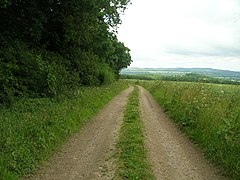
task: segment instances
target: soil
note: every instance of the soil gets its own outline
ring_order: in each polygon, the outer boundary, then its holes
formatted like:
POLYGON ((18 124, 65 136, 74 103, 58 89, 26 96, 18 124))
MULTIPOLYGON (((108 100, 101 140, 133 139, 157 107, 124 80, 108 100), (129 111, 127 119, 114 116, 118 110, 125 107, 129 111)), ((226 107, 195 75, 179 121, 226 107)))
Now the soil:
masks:
POLYGON ((129 89, 123 92, 112 100, 109 104, 104 107, 96 117, 89 122, 81 131, 68 140, 69 141, 62 146, 58 153, 55 154, 36 174, 24 179, 61 180, 84 179, 87 180, 94 179, 112 179, 114 175, 115 169, 115 163, 113 158, 115 151, 115 146, 118 134, 118 132, 120 129, 123 118, 123 110, 128 100, 128 96, 134 88, 130 87, 129 89))
MULTIPOLYGON (((115 174, 116 166, 114 155, 116 154, 116 144, 123 117, 124 108, 127 102, 129 94, 134 90, 132 86, 112 100, 109 104, 104 107, 96 117, 91 120, 81 131, 69 139, 53 157, 35 174, 25 179, 61 180, 84 179, 84 180, 99 179, 113 179, 115 174)), ((221 176, 219 170, 205 159, 200 149, 195 145, 180 131, 178 127, 171 119, 167 117, 162 109, 150 94, 144 88, 140 87, 140 100, 142 119, 144 126, 145 142, 148 153, 148 158, 153 170, 156 179, 165 180, 186 180, 190 179, 199 180, 216 180, 227 179, 221 176)))
POLYGON ((153 171, 157 179, 185 180, 191 179, 198 180, 217 180, 226 179, 222 176, 221 176, 219 171, 204 158, 203 154, 196 145, 193 144, 179 129, 176 125, 171 119, 167 117, 163 110, 157 103, 151 95, 151 94, 141 87, 139 87, 140 91, 140 101, 142 114, 142 118, 145 128, 146 146, 148 150, 149 161, 152 166, 153 171))

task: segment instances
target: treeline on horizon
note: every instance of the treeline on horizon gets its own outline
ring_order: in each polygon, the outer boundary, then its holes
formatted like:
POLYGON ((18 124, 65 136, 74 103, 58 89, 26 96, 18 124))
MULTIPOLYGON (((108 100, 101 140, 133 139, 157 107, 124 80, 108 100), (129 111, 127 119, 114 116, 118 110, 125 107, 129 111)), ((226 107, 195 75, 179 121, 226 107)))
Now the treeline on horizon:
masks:
POLYGON ((199 75, 201 74, 190 73, 188 73, 184 75, 170 75, 152 74, 136 74, 138 75, 121 74, 120 77, 122 79, 128 79, 147 80, 154 80, 171 81, 190 82, 195 82, 208 83, 221 84, 225 84, 240 85, 240 82, 238 81, 233 81, 229 79, 217 78, 209 76, 199 75))
POLYGON ((0 104, 9 104, 19 97, 54 97, 63 92, 79 86, 93 86, 111 83, 118 77, 121 69, 127 67, 131 62, 130 50, 121 42, 116 38, 117 28, 121 22, 120 15, 131 1, 127 0, 58 0, 0 0, 0 83, 0 104))

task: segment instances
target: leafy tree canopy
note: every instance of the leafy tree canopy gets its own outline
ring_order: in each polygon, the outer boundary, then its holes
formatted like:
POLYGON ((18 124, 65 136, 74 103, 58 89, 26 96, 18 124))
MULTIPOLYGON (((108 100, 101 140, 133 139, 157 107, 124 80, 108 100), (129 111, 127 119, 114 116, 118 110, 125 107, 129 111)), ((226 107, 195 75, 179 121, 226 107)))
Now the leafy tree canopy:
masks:
POLYGON ((72 87, 77 84, 84 85, 98 85, 106 83, 110 79, 114 79, 106 76, 117 77, 121 69, 130 65, 131 61, 130 51, 123 43, 119 42, 116 36, 117 28, 121 22, 120 15, 127 7, 131 0, 36 0, 0 0, 0 44, 1 48, 0 53, 1 74, 0 85, 0 102, 4 102, 11 97, 15 97, 24 94, 45 96, 58 94, 64 89, 72 87))

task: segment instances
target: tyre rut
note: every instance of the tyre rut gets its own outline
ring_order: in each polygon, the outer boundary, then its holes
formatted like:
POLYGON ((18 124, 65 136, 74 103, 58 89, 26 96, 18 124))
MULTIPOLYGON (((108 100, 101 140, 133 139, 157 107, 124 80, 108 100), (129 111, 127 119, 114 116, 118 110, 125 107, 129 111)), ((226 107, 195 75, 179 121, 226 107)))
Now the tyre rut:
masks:
POLYGON ((92 179, 112 179, 114 175, 115 169, 115 164, 113 156, 115 152, 115 145, 118 134, 123 118, 123 110, 128 98, 129 94, 133 91, 133 87, 129 88, 116 97, 101 110, 98 115, 94 118, 78 133, 71 138, 60 148, 59 152, 54 155, 36 174, 25 179, 38 179, 51 180, 92 179))
POLYGON ((139 86, 140 92, 140 103, 142 114, 142 119, 144 124, 146 141, 145 141, 148 151, 149 160, 152 167, 155 175, 157 179, 186 180, 190 179, 199 180, 209 179, 214 180, 220 180, 225 178, 221 176, 219 172, 215 167, 205 160, 203 155, 199 149, 185 136, 183 134, 175 124, 166 116, 164 112, 153 98, 150 93, 143 88, 139 86))

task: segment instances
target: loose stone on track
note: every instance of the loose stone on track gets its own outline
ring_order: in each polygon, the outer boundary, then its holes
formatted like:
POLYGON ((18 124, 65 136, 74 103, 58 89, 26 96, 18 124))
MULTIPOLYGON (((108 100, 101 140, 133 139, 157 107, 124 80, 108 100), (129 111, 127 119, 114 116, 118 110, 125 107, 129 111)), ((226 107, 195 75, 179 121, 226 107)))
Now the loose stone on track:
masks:
POLYGON ((145 128, 146 144, 148 150, 149 160, 152 165, 153 170, 155 175, 157 179, 184 180, 194 179, 195 180, 219 180, 226 179, 219 174, 218 170, 207 162, 198 148, 185 136, 183 134, 173 122, 166 116, 164 112, 153 98, 150 93, 143 88, 139 86, 140 92, 140 102, 142 114, 143 123, 145 128))

